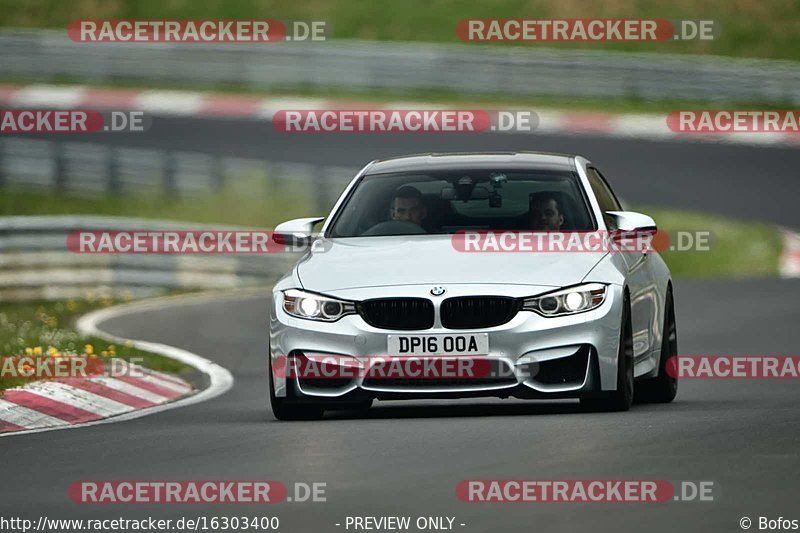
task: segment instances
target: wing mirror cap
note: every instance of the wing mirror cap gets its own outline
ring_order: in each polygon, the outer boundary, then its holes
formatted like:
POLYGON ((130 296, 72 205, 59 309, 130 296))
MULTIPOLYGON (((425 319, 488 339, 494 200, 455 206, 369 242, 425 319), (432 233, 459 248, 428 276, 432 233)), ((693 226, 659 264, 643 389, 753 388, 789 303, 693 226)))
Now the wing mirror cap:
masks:
POLYGON ((280 224, 273 230, 272 239, 275 243, 286 245, 305 245, 311 242, 314 237, 313 229, 316 224, 324 220, 324 217, 309 217, 290 220, 280 224))
POLYGON ((607 211, 606 214, 612 217, 615 221, 615 230, 626 232, 649 232, 653 233, 657 231, 657 226, 655 221, 649 216, 641 213, 630 211, 607 211))

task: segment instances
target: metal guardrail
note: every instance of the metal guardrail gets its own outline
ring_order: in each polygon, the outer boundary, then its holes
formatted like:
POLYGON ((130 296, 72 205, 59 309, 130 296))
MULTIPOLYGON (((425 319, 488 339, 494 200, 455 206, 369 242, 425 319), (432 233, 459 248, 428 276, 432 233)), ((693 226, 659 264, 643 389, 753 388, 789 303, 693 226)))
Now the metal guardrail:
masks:
POLYGON ((93 195, 134 193, 139 194, 155 193, 167 196, 183 197, 221 191, 231 187, 242 193, 251 195, 288 188, 303 189, 303 200, 322 212, 327 212, 343 189, 357 172, 356 168, 302 164, 290 162, 224 157, 195 152, 107 146, 103 144, 0 137, 0 186, 35 188, 80 195, 93 195))
POLYGON ((475 44, 433 44, 350 41, 300 42, 263 44, 73 43, 62 30, 0 30, 0 75, 42 81, 67 77, 90 83, 106 83, 118 81, 181 83, 201 87, 231 84, 254 89, 294 88, 343 88, 356 91, 374 89, 434 89, 476 94, 487 93, 525 96, 608 97, 652 100, 675 99, 720 102, 754 102, 793 105, 800 103, 800 64, 791 61, 759 60, 704 56, 541 49, 537 47, 506 47, 475 44))
POLYGON ((0 302, 41 299, 85 298, 89 296, 122 295, 145 296, 169 289, 216 289, 268 285, 276 280, 298 257, 297 253, 283 252, 266 255, 187 256, 152 254, 80 254, 67 250, 67 237, 70 232, 82 230, 166 230, 243 229, 223 226, 214 226, 119 217, 75 216, 39 216, 33 217, 0 217, 0 302))

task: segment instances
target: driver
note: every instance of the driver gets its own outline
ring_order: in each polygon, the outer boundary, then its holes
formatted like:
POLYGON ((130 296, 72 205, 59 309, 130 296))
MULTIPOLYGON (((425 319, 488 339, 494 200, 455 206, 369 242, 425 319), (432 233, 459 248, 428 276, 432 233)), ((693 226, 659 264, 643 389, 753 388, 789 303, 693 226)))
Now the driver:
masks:
POLYGON ((416 188, 412 186, 403 186, 396 191, 393 197, 390 209, 390 219, 396 221, 409 221, 421 226, 424 220, 427 216, 427 209, 424 204, 422 193, 416 188))
POLYGON ((565 219, 556 195, 548 193, 543 193, 532 195, 530 205, 530 224, 533 229, 539 231, 560 231, 565 219))

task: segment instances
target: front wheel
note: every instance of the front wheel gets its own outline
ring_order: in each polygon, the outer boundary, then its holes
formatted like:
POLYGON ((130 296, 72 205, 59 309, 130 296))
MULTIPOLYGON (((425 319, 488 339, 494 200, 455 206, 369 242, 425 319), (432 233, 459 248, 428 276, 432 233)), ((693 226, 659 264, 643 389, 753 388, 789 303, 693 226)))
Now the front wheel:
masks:
POLYGON ((634 358, 629 296, 626 293, 624 298, 620 332, 620 337, 618 355, 616 390, 598 398, 581 398, 581 405, 591 411, 602 411, 607 412, 628 411, 633 403, 634 389, 634 358))
POLYGON ((637 401, 652 403, 668 403, 673 401, 676 396, 678 388, 678 380, 668 371, 671 359, 677 356, 677 336, 673 297, 671 290, 667 294, 665 312, 662 342, 658 373, 656 377, 641 381, 637 386, 637 401))

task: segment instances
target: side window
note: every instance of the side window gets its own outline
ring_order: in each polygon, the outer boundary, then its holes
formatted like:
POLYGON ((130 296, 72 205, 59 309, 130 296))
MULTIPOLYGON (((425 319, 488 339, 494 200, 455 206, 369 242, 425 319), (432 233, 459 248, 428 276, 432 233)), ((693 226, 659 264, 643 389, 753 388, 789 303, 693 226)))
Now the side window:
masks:
POLYGON ((598 201, 600 208, 603 212, 604 221, 609 228, 613 228, 613 219, 605 214, 606 211, 621 211, 622 207, 602 176, 594 167, 587 167, 587 174, 592 190, 598 201))

